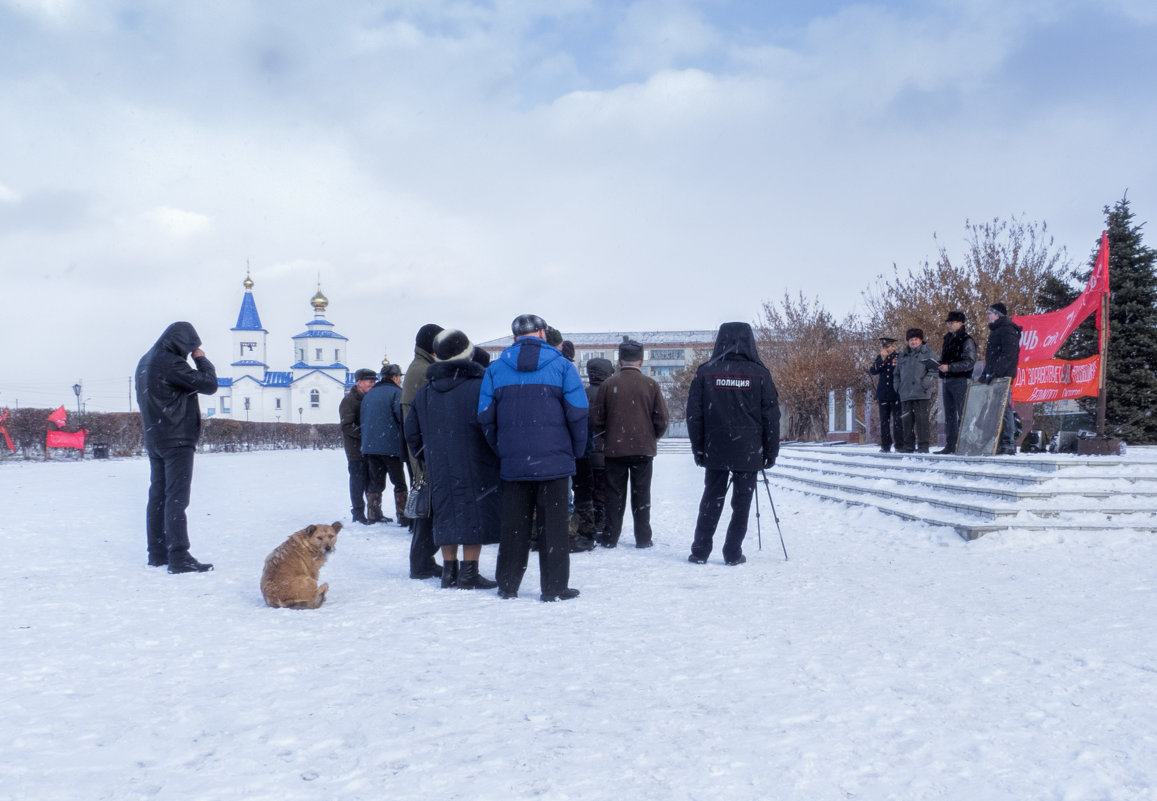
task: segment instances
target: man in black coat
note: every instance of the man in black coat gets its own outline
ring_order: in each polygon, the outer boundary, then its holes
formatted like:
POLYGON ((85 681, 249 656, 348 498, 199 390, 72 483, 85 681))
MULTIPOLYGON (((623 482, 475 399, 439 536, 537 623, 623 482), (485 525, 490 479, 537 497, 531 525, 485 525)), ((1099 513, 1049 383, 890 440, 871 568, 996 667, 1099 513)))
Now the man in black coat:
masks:
POLYGON ((984 372, 981 379, 984 383, 989 383, 996 378, 1006 377, 1010 379, 1010 392, 1004 411, 1004 420, 1001 432, 998 453, 1005 455, 1015 455, 1015 418, 1012 406, 1011 385, 1015 380, 1019 358, 1019 344, 1022 328, 1014 323, 1008 315, 1005 303, 997 302, 988 307, 986 315, 990 332, 986 346, 984 372))
POLYGON ((146 510, 148 563, 152 566, 167 566, 169 573, 205 572, 213 569, 212 564, 199 562, 190 555, 186 511, 189 502, 195 446, 199 437, 201 422, 198 394, 213 395, 218 389, 216 370, 200 348, 201 340, 189 322, 177 322, 170 325, 138 364, 135 376, 137 400, 142 420, 144 440, 150 463, 150 485, 146 510), (196 366, 190 366, 187 359, 191 355, 196 366))
POLYGON ((948 330, 944 337, 939 369, 940 377, 943 381, 942 399, 944 408, 946 443, 943 449, 935 452, 939 454, 954 454, 957 444, 961 417, 967 388, 977 356, 977 348, 975 342, 965 329, 966 317, 963 311, 948 312, 946 323, 948 330))
POLYGON ((368 467, 361 449, 362 438, 361 429, 361 405, 365 396, 375 384, 378 375, 372 370, 365 367, 357 370, 354 377, 355 383, 339 404, 339 417, 344 449, 346 454, 352 517, 353 521, 367 525, 371 523, 366 514, 366 495, 369 483, 368 467))
POLYGON ((723 548, 723 557, 726 565, 738 565, 746 561, 742 548, 758 472, 773 466, 779 450, 779 412, 777 392, 770 374, 759 358, 752 329, 747 323, 731 322, 720 326, 712 357, 698 369, 690 387, 686 418, 695 463, 707 470, 689 562, 704 564, 712 549, 713 536, 726 498, 728 481, 733 485, 731 518, 723 548))
POLYGON ((877 383, 876 398, 880 414, 881 452, 888 452, 892 449, 894 441, 902 442, 903 438, 900 397, 894 386, 894 374, 897 358, 895 339, 887 337, 879 338, 881 346, 873 365, 869 370, 869 375, 878 376, 877 383))
MULTIPOLYGON (((596 539, 606 528, 606 476, 605 437, 595 432, 593 426, 589 426, 587 447, 585 456, 576 460, 576 474, 573 480, 575 514, 579 520, 577 532, 572 538, 571 552, 592 550, 596 539)), ((601 384, 614 374, 614 367, 607 358, 592 358, 586 363, 588 408, 593 407, 601 384)))

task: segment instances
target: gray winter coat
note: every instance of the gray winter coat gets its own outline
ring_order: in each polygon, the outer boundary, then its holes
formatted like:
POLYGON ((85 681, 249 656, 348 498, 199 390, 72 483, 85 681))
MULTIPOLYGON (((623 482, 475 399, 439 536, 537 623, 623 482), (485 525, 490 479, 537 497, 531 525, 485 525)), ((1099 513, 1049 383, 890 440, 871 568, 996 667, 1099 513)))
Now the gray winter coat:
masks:
POLYGON ((927 343, 922 343, 916 350, 907 345, 900 353, 896 364, 894 382, 901 401, 928 400, 932 398, 932 390, 937 380, 939 360, 927 343))

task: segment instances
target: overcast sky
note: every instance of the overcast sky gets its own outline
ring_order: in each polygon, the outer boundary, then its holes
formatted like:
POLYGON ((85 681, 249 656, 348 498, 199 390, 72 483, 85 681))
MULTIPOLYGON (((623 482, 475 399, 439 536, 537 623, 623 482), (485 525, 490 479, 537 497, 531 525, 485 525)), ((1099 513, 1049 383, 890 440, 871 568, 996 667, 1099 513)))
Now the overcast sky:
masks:
POLYGON ((350 338, 350 368, 411 359, 415 329, 427 322, 462 328, 475 342, 506 335, 514 315, 533 311, 564 331, 706 329, 728 320, 755 320, 764 301, 802 290, 841 316, 857 307, 877 274, 935 257, 937 234, 953 254, 961 252, 965 223, 1018 214, 1043 222, 1075 261, 1086 261, 1103 225, 1102 207, 1128 192, 1138 221, 1157 220, 1157 5, 1149 0, 930 0, 852 4, 821 0, 649 0, 613 3, 590 0, 400 0, 396 2, 0 0, 0 272, 8 308, 0 344, 0 406, 76 406, 71 386, 82 378, 89 409, 126 410, 134 364, 170 321, 190 320, 224 376, 249 262, 273 370, 289 368, 292 336, 304 330, 319 276, 336 330, 350 338))

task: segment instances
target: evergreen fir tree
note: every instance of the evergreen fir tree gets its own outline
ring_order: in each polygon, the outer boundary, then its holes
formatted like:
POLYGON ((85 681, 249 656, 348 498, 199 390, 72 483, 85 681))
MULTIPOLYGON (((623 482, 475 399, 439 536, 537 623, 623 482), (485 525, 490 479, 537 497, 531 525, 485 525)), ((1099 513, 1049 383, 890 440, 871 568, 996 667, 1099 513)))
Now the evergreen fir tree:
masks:
MULTIPOLYGON (((1062 310, 1077 300, 1083 288, 1078 288, 1068 281, 1056 275, 1048 275, 1036 298, 1037 313, 1045 313, 1062 310)), ((1065 341, 1054 357, 1069 360, 1078 360, 1095 354, 1097 345, 1093 320, 1089 318, 1080 325, 1065 341)), ((1078 271, 1074 269, 1071 273, 1071 281, 1077 281, 1078 271)))
MULTIPOLYGON (((1109 268, 1111 297, 1110 304, 1110 339, 1108 349, 1106 433, 1111 436, 1119 436, 1133 444, 1157 444, 1157 335, 1157 252, 1142 243, 1142 223, 1136 225, 1126 195, 1112 207, 1104 207, 1110 250, 1109 268)), ((1088 269, 1080 277, 1081 285, 1088 281, 1100 243, 1098 237, 1088 269)), ((1096 398, 1088 398, 1088 409, 1096 410, 1096 398)))

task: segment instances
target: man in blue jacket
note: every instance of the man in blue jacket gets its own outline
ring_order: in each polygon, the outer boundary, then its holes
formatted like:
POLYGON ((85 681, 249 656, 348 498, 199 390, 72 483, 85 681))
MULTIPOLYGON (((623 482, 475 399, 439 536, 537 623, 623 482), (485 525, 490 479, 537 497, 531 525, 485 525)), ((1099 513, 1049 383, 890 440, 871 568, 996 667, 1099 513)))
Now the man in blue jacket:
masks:
POLYGON ((213 565, 199 562, 190 555, 186 511, 189 502, 195 447, 202 429, 198 394, 213 395, 218 389, 216 370, 200 348, 201 340, 192 324, 183 321, 171 324, 139 362, 135 376, 137 399, 150 466, 150 483, 146 514, 148 562, 152 566, 167 566, 169 573, 205 572, 213 569, 213 565), (187 362, 191 355, 195 368, 187 362))
POLYGON ((489 446, 499 455, 502 484, 502 526, 496 572, 499 596, 515 599, 528 561, 531 530, 537 515, 542 524, 539 551, 542 601, 567 600, 579 596, 579 590, 569 588, 568 484, 575 471, 575 460, 584 454, 587 441, 587 399, 577 368, 546 340, 547 323, 538 315, 520 315, 511 323, 515 341, 489 367, 483 379, 478 406, 478 418, 489 446))
POLYGON ((380 380, 363 398, 360 411, 361 427, 361 447, 368 473, 367 488, 367 519, 372 523, 391 521, 381 509, 387 475, 394 487, 395 509, 399 526, 409 525, 404 513, 408 490, 403 464, 404 450, 402 430, 401 390, 402 372, 399 365, 391 363, 384 366, 380 372, 380 380))

